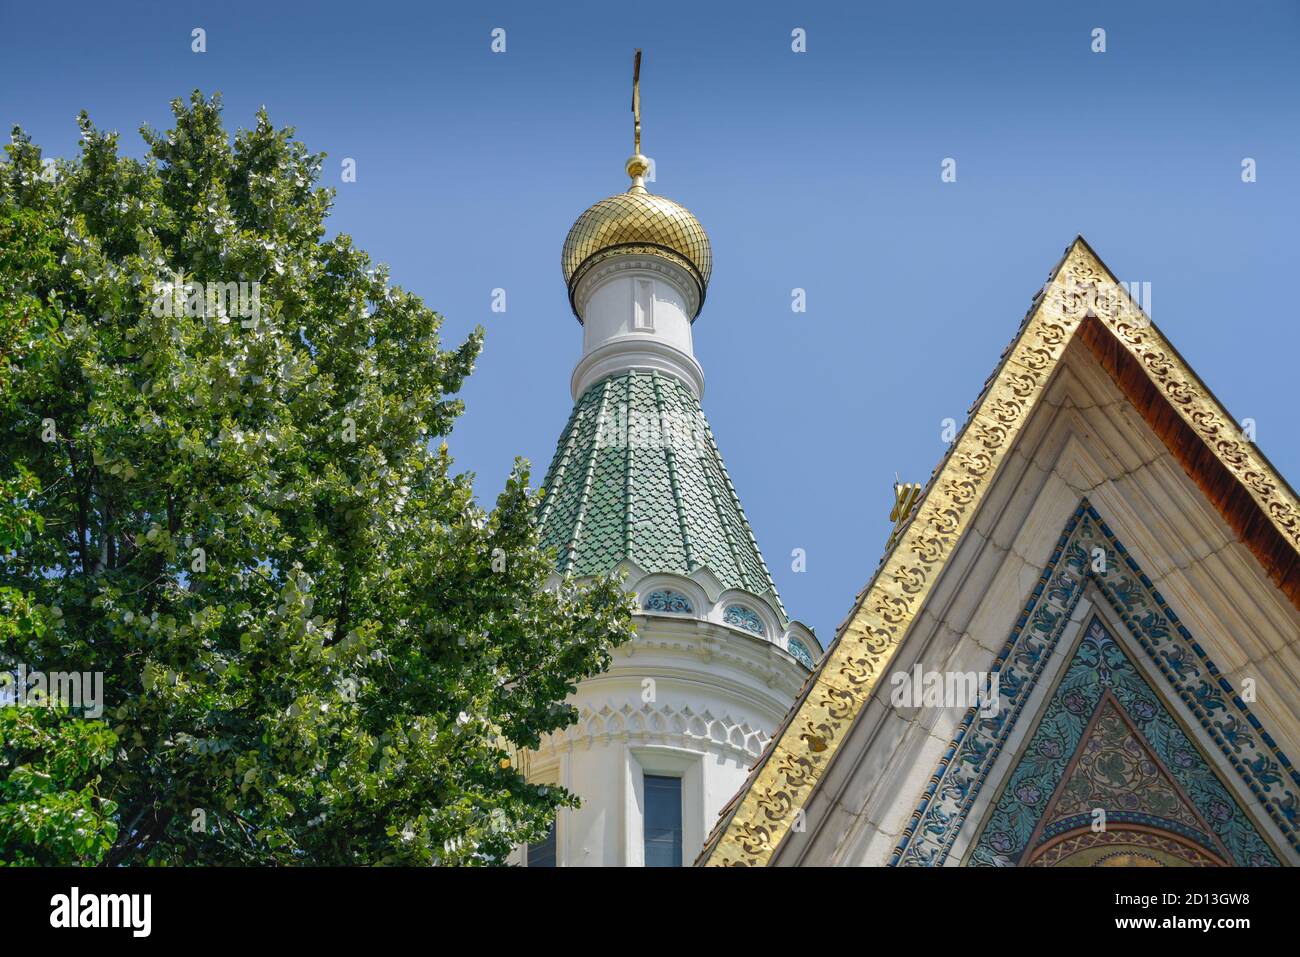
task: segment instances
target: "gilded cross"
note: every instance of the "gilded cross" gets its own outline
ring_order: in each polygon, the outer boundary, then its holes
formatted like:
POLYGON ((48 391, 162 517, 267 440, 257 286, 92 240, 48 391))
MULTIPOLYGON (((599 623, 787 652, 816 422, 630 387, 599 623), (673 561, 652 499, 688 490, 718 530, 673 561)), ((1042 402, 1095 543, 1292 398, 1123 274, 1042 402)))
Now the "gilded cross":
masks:
POLYGON ((639 78, 642 50, 638 47, 635 51, 633 85, 632 110, 634 117, 634 154, 640 154, 640 137, 641 133, 640 116, 639 78))

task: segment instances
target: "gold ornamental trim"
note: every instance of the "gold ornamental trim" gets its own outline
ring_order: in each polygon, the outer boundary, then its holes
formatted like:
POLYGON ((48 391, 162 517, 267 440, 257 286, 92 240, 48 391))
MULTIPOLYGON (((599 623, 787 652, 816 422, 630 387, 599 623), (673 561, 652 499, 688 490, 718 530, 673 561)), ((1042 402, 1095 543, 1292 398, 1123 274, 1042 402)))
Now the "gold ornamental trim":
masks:
POLYGON ((706 844, 699 862, 707 866, 767 866, 837 754, 888 665, 929 596, 945 564, 972 523, 998 469, 1010 451, 1085 316, 1095 316, 1139 364, 1161 395, 1242 485, 1288 544, 1300 553, 1300 506, 1294 492, 1242 433, 1239 427, 1080 236, 1067 250, 923 496, 915 512, 843 625, 806 693, 775 738, 769 750, 706 844))

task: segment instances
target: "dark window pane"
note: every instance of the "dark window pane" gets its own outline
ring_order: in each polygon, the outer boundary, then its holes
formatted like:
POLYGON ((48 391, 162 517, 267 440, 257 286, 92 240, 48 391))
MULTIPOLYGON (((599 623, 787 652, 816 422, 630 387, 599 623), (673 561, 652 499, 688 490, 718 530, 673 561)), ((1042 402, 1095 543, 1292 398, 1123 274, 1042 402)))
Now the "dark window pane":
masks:
POLYGON ((645 804, 644 823, 645 867, 682 867, 682 810, 680 778, 646 775, 644 779, 645 804))
POLYGON ((546 837, 542 843, 528 846, 527 857, 527 867, 556 867, 556 824, 553 819, 546 837))

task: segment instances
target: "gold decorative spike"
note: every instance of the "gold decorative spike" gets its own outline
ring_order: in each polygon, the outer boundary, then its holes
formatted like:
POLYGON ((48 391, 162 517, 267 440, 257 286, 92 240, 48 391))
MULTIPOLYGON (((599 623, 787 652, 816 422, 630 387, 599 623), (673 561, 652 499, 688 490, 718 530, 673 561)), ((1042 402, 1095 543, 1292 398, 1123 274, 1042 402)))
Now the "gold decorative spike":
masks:
POLYGON ((902 528, 911 516, 914 507, 921 494, 922 486, 918 483, 902 483, 896 480, 894 485, 895 497, 895 502, 889 517, 895 524, 887 542, 886 551, 892 548, 902 528))
POLYGON ((902 483, 895 481, 894 488, 896 497, 894 506, 889 517, 897 523, 903 523, 910 515, 914 504, 921 491, 922 487, 919 483, 902 483))

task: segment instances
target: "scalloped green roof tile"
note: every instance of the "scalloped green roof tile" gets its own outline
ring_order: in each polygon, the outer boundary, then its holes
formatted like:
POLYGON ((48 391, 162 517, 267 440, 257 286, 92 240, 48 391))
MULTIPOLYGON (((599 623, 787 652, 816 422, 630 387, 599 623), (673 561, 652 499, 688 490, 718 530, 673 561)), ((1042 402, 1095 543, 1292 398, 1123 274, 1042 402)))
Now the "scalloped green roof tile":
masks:
POLYGON ((724 586, 771 597, 784 619, 785 612, 697 399, 677 378, 650 371, 628 371, 595 383, 579 398, 563 432, 544 483, 546 493, 539 512, 543 546, 555 548, 559 572, 581 576, 606 573, 628 557, 648 572, 686 574, 706 566, 724 586))

